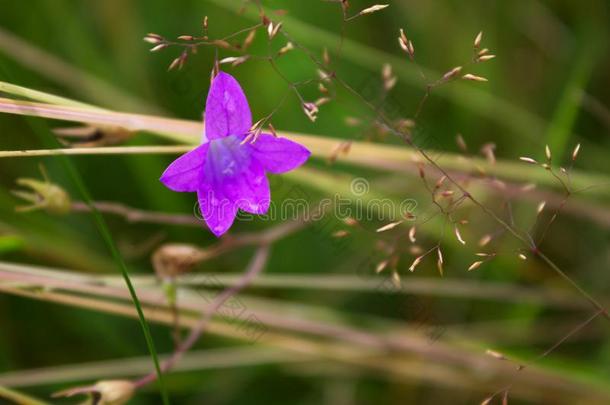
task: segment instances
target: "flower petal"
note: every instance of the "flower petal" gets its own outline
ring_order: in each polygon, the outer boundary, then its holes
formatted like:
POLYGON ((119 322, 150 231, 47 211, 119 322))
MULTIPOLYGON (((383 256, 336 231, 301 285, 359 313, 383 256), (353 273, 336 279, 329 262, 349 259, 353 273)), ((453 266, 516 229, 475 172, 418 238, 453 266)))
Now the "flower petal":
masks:
POLYGON ((230 75, 220 71, 217 76, 213 79, 207 98, 205 112, 205 129, 204 142, 232 135, 242 135, 248 132, 252 124, 252 118, 250 109, 245 95, 238 82, 230 75))
POLYGON ((255 159, 251 159, 248 167, 243 170, 240 176, 235 177, 232 186, 235 193, 237 206, 244 211, 254 214, 265 214, 269 208, 270 202, 270 190, 269 183, 262 165, 255 159))
POLYGON ((266 171, 277 174, 286 172, 294 169, 305 163, 311 154, 311 152, 303 146, 286 138, 276 137, 270 134, 261 134, 257 140, 253 143, 248 145, 251 149, 251 153, 262 165, 266 171))
POLYGON ((168 188, 174 191, 181 192, 194 192, 198 190, 203 179, 203 167, 205 163, 207 154, 209 148, 209 144, 203 144, 198 147, 174 160, 166 169, 159 180, 168 188))
POLYGON ((204 185, 197 193, 200 212, 209 228, 215 236, 219 237, 229 229, 233 223, 237 212, 237 206, 235 202, 227 198, 223 193, 222 188, 213 188, 208 185, 204 185))
POLYGON ((215 189, 222 189, 222 194, 237 204, 237 207, 255 214, 261 214, 267 211, 270 201, 270 191, 264 168, 260 162, 251 156, 251 149, 246 145, 241 145, 244 136, 232 136, 219 140, 211 141, 211 152, 204 168, 204 181, 208 184, 212 184, 215 189))

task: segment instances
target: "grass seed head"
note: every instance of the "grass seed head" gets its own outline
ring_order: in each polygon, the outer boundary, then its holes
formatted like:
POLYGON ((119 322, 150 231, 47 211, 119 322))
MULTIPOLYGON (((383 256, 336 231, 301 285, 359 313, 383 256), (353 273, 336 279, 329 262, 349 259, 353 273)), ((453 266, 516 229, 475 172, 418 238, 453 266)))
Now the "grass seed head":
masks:
POLYGON ((409 266, 409 271, 413 272, 415 269, 420 263, 423 258, 423 256, 418 256, 412 263, 410 267, 409 266))
POLYGON ((538 162, 534 159, 529 157, 525 157, 523 156, 518 158, 520 159, 520 160, 527 163, 534 164, 538 164, 538 162))
POLYGON ((472 271, 480 267, 483 262, 484 261, 475 261, 475 262, 471 264, 467 271, 472 271))
POLYGON ((578 156, 580 149, 581 145, 579 142, 574 149, 571 156, 573 162, 574 161, 575 161, 578 156))
POLYGON ((398 221, 390 223, 379 228, 375 231, 378 233, 384 232, 392 229, 396 227, 402 223, 404 221, 400 220, 402 221, 398 221))
POLYGON ((412 226, 409 231, 408 234, 409 239, 411 243, 415 243, 416 241, 415 235, 416 233, 416 227, 414 226, 412 226))
POLYGON ((466 74, 462 76, 462 79, 471 81, 482 82, 489 82, 487 81, 489 80, 484 77, 471 74, 466 74))
POLYGON ((388 4, 377 4, 370 7, 366 8, 361 11, 360 11, 358 15, 364 15, 371 14, 384 9, 388 7, 390 5, 388 4))
POLYGON ((467 244, 466 243, 463 239, 460 232, 458 227, 456 226, 455 225, 454 230, 456 237, 461 244, 463 245, 467 244))

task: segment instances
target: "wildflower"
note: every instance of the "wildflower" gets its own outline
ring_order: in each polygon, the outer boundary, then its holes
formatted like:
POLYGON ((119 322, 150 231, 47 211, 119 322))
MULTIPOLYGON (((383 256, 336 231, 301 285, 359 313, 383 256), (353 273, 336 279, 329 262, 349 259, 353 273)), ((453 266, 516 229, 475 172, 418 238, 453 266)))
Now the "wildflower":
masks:
POLYGON ((205 132, 201 145, 175 160, 163 173, 160 180, 169 189, 179 192, 197 192, 199 206, 203 217, 212 232, 217 236, 221 236, 230 228, 239 209, 255 214, 265 214, 269 208, 270 198, 270 187, 265 173, 282 173, 292 170, 301 165, 309 158, 310 152, 304 147, 285 138, 278 137, 262 132, 254 143, 243 143, 252 126, 251 112, 246 98, 238 82, 230 75, 220 71, 213 81, 206 101, 205 120, 205 132))

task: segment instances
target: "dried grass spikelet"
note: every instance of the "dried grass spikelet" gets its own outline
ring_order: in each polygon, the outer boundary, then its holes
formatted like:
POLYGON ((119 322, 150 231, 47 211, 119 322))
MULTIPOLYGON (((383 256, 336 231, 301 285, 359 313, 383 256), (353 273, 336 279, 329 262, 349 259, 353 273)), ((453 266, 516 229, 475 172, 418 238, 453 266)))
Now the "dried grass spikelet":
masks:
POLYGON ((281 56, 289 52, 294 49, 294 46, 292 42, 287 42, 286 45, 281 48, 278 52, 278 56, 281 56))
POLYGON ((347 217, 343 219, 343 221, 346 225, 351 227, 359 225, 359 222, 355 219, 351 217, 347 217))
POLYGON ((574 161, 575 161, 578 156, 580 149, 581 145, 579 142, 574 149, 571 156, 573 162, 574 161))
POLYGON ((318 106, 314 103, 309 102, 305 102, 303 103, 302 104, 302 108, 304 112, 310 120, 310 121, 315 122, 317 118, 317 115, 319 111, 318 106))
POLYGON ((204 34, 204 39, 207 39, 208 34, 209 22, 208 16, 207 15, 203 17, 202 26, 204 34))
POLYGON ((322 55, 323 64, 326 66, 329 66, 331 61, 330 58, 330 56, 327 47, 324 47, 322 55))
POLYGON ((466 143, 462 135, 458 133, 456 136, 456 143, 459 148, 462 152, 467 152, 468 148, 466 143))
POLYGON ((537 211, 537 215, 540 215, 544 209, 546 204, 546 201, 542 201, 538 204, 537 208, 536 213, 537 211))
POLYGON ((482 237, 481 238, 478 243, 479 246, 482 247, 486 246, 492 239, 492 236, 488 234, 487 234, 482 237))
POLYGON ((478 62, 484 62, 495 58, 496 56, 497 55, 486 54, 485 55, 479 56, 477 59, 478 62))
POLYGON ((419 265, 422 260, 424 256, 420 255, 421 256, 416 257, 414 261, 412 263, 409 268, 409 271, 413 272, 418 265, 419 265))
POLYGON ((523 156, 518 158, 520 159, 520 160, 527 163, 534 164, 538 164, 538 162, 534 159, 529 157, 525 157, 523 156))
POLYGON ((507 358, 501 353, 493 350, 487 349, 485 353, 490 356, 496 359, 501 360, 506 360, 507 358))
POLYGON ((397 270, 393 268, 392 273, 392 282, 396 288, 400 288, 401 286, 401 279, 399 274, 397 270))
POLYGON ((443 255, 439 246, 437 249, 437 257, 438 255, 437 262, 437 267, 439 271, 439 273, 442 277, 444 274, 444 265, 443 267, 444 262, 443 255))
POLYGON ((332 235, 332 237, 337 238, 341 238, 345 237, 349 235, 349 232, 345 230, 341 230, 334 232, 332 235))
POLYGON ((185 244, 164 244, 155 251, 152 256, 152 262, 155 272, 160 279, 165 279, 172 278, 190 271, 201 261, 206 257, 206 252, 196 246, 185 244))
POLYGON ((89 395, 90 399, 86 404, 97 405, 124 405, 132 398, 135 392, 134 384, 130 381, 126 380, 102 380, 91 386, 79 387, 73 388, 55 393, 53 396, 54 398, 61 397, 71 397, 84 394, 89 395))
POLYGON ((475 50, 478 50, 480 48, 481 40, 482 42, 483 33, 481 30, 477 35, 474 40, 473 46, 475 50))
POLYGON ((399 31, 399 35, 398 39, 399 45, 403 51, 404 51, 408 54, 410 59, 413 60, 414 58, 414 47, 412 41, 408 39, 404 32, 405 31, 401 28, 399 31))
POLYGON ((358 13, 359 16, 364 15, 371 14, 386 8, 390 5, 388 4, 377 4, 370 7, 364 9, 358 13))
POLYGON ((27 212, 41 209, 52 214, 67 214, 71 209, 71 200, 68 193, 64 189, 57 185, 50 182, 45 171, 40 167, 45 181, 29 178, 17 178, 16 183, 20 186, 30 191, 18 190, 13 190, 12 194, 32 204, 24 206, 19 206, 15 208, 17 212, 27 212))
POLYGON ((462 236, 457 226, 458 225, 454 226, 454 232, 459 242, 463 245, 467 244, 466 243, 462 237, 462 236))
POLYGON ((483 262, 484 261, 475 261, 475 262, 471 264, 467 270, 468 271, 472 271, 480 267, 483 262))
POLYGON ((395 85, 397 81, 397 77, 393 74, 392 69, 392 67, 389 63, 385 63, 382 68, 381 76, 382 76, 384 90, 387 91, 391 90, 395 85))
POLYGON ((265 123, 266 117, 264 117, 255 122, 249 129, 245 138, 241 141, 240 145, 243 145, 247 143, 255 143, 259 137, 263 130, 263 127, 265 123))
POLYGON ((417 227, 413 226, 409 229, 408 236, 408 237, 411 243, 415 243, 416 241, 416 236, 415 238, 416 232, 416 228, 417 227))
POLYGON ((338 143, 333 149, 328 159, 329 163, 333 163, 338 159, 340 155, 347 155, 351 149, 352 143, 352 141, 345 141, 338 143))
POLYGON ((377 229, 376 232, 379 233, 387 231, 392 229, 396 227, 402 223, 403 221, 401 220, 399 221, 393 222, 383 226, 377 229))
POLYGON ((388 266, 389 260, 384 260, 377 264, 375 271, 376 273, 380 273, 388 266))
POLYGON ((150 49, 150 52, 157 52, 168 47, 169 45, 166 43, 161 43, 156 45, 150 49))
POLYGON ((176 69, 182 69, 188 58, 188 53, 185 49, 180 55, 171 62, 168 68, 168 72, 169 71, 176 69))
POLYGON ((255 38, 256 34, 256 30, 254 29, 250 31, 249 32, 242 44, 242 49, 245 50, 251 46, 255 38))
MULTIPOLYGON (((226 41, 221 39, 219 39, 211 41, 211 44, 224 49, 232 49, 233 47, 230 43, 226 41)), ((197 48, 193 48, 191 49, 195 49, 197 48)))
POLYGON ((317 107, 319 107, 331 101, 332 99, 329 97, 321 97, 317 99, 316 99, 314 103, 317 107))
POLYGON ((269 40, 272 40, 278 33, 281 29, 282 25, 282 22, 275 24, 273 22, 269 22, 267 26, 267 30, 269 38, 269 40))
POLYGON ((462 68, 462 66, 456 66, 447 72, 443 75, 440 81, 443 82, 449 81, 450 80, 454 78, 461 72, 462 68))
POLYGON ((275 128, 270 121, 267 125, 268 128, 272 135, 277 138, 278 136, 277 132, 275 128))
POLYGON ((496 163, 495 151, 496 147, 495 143, 485 143, 481 148, 481 152, 486 158, 489 163, 493 165, 496 163))
POLYGON ((489 405, 493 399, 493 396, 489 397, 483 400, 480 404, 481 405, 489 405))
POLYGON ((417 165, 418 169, 418 173, 419 177, 423 180, 425 179, 425 174, 424 165, 421 163, 420 163, 417 165))
POLYGON ((219 64, 229 64, 229 63, 234 67, 235 67, 242 64, 247 61, 250 57, 249 55, 242 55, 244 56, 234 57, 227 57, 220 60, 219 59, 219 64))
POLYGON ((144 39, 144 41, 149 43, 155 45, 159 44, 165 41, 165 38, 155 33, 148 33, 143 39, 144 39))
POLYGON ((489 82, 487 81, 489 80, 484 77, 471 74, 466 74, 462 76, 462 79, 471 81, 484 82, 489 82))

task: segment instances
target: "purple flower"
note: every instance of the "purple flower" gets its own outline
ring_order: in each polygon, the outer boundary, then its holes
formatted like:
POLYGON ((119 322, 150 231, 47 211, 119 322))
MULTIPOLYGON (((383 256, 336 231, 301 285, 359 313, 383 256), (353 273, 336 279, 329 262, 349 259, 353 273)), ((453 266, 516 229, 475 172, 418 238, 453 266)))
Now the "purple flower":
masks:
POLYGON ((221 236, 230 228, 239 209, 255 214, 266 214, 270 203, 270 187, 265 173, 283 173, 296 168, 305 162, 310 155, 309 150, 299 144, 284 138, 262 133, 254 143, 247 142, 242 144, 252 125, 251 112, 246 98, 238 82, 229 74, 221 72, 214 79, 207 97, 205 113, 205 132, 201 145, 172 162, 161 176, 160 181, 171 190, 179 192, 197 192, 200 209, 204 219, 212 232, 217 236, 221 236))

